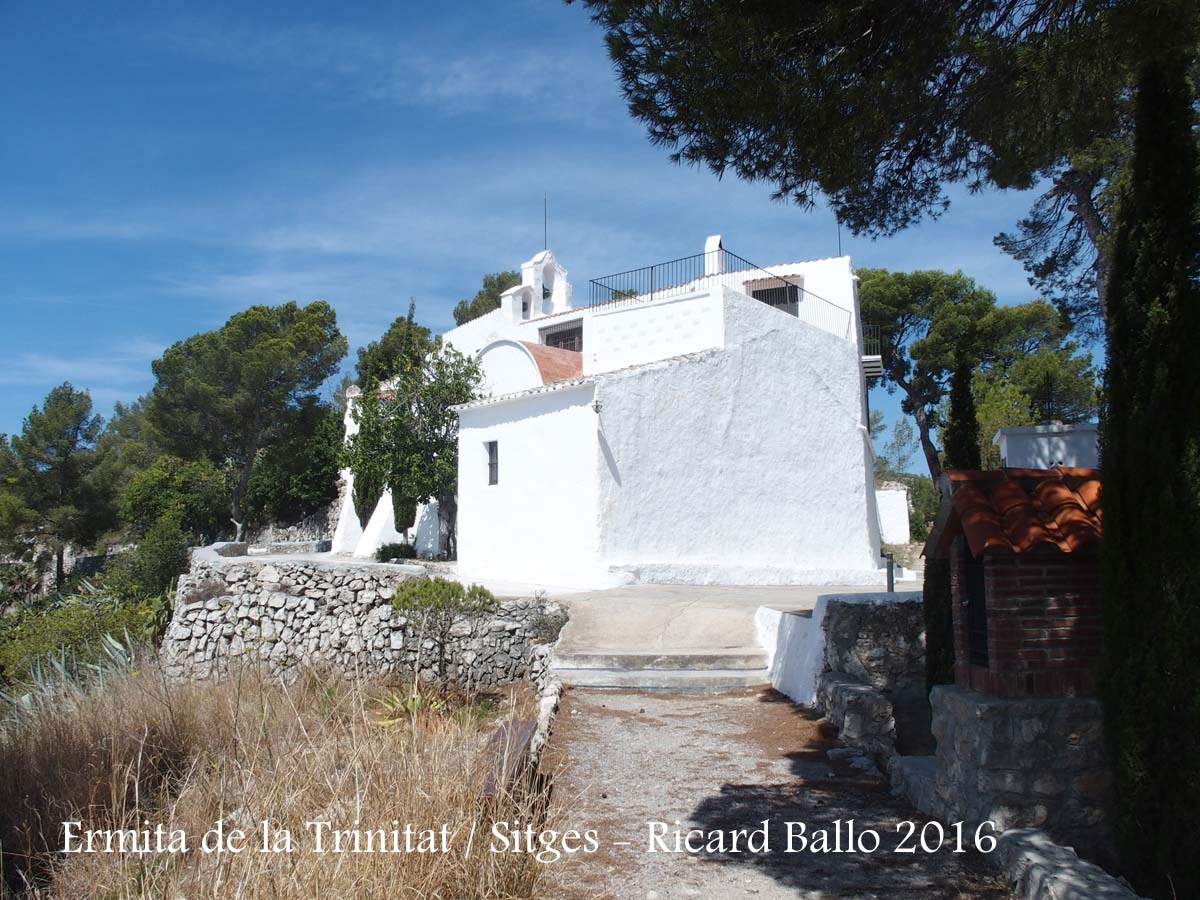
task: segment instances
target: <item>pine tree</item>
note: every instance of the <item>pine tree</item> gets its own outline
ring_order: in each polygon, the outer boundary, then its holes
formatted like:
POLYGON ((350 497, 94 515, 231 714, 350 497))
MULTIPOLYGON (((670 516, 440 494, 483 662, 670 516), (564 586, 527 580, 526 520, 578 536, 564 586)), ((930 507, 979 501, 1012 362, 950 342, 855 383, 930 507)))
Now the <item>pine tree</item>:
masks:
POLYGON ((1109 354, 1102 433, 1104 528, 1102 574, 1106 653, 1101 681, 1107 741, 1114 774, 1117 836, 1125 868, 1140 890, 1158 896, 1200 896, 1200 859, 1194 843, 1200 829, 1200 368, 1194 358, 1200 323, 1197 211, 1197 151, 1191 131, 1194 100, 1187 79, 1188 54, 1164 50, 1168 41, 1156 42, 1141 67, 1137 97, 1133 188, 1119 219, 1108 328, 1109 354))
POLYGON ((69 382, 50 390, 41 408, 35 407, 25 419, 21 433, 11 438, 11 453, 14 460, 16 493, 27 508, 37 514, 39 539, 53 551, 55 559, 55 587, 61 588, 65 580, 64 557, 67 544, 88 546, 109 521, 111 511, 107 491, 90 478, 97 461, 95 448, 103 423, 101 417, 93 413, 91 397, 87 392, 75 390, 69 382))

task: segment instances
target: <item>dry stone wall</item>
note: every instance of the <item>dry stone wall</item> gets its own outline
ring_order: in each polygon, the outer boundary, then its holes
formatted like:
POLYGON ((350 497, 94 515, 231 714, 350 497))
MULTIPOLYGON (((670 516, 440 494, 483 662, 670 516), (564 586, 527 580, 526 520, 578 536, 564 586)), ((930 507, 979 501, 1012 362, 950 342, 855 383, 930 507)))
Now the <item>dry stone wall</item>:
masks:
POLYGON ((863 603, 851 599, 829 601, 822 623, 825 638, 823 672, 817 677, 817 706, 838 729, 842 740, 875 756, 881 763, 896 752, 921 752, 929 742, 929 707, 926 699, 924 661, 925 651, 923 607, 919 594, 911 598, 885 603, 863 603))
POLYGON ((340 507, 340 495, 337 501, 324 505, 306 517, 290 523, 274 522, 249 530, 248 542, 257 545, 297 542, 326 541, 331 539, 340 507))
MULTIPOLYGON (((428 576, 423 567, 279 557, 226 556, 228 546, 195 550, 190 572, 179 580, 174 613, 161 650, 169 674, 203 676, 222 672, 234 660, 259 661, 278 671, 301 665, 330 665, 342 670, 366 673, 410 672, 419 667, 424 676, 436 675, 442 651, 431 635, 421 633, 418 622, 390 604, 398 584, 428 576)), ((532 598, 503 601, 495 615, 454 621, 444 653, 450 680, 484 688, 532 677, 536 683, 545 678, 543 657, 533 651, 541 644, 555 639, 566 617, 560 606, 532 598)))
POLYGON ((975 823, 990 820, 1001 830, 1015 827, 1044 829, 1055 839, 1077 848, 1084 855, 1102 862, 1113 858, 1107 823, 1110 800, 1111 779, 1104 747, 1100 703, 1095 698, 1056 698, 1002 699, 947 684, 933 688, 933 728, 938 747, 935 805, 941 817, 975 823))

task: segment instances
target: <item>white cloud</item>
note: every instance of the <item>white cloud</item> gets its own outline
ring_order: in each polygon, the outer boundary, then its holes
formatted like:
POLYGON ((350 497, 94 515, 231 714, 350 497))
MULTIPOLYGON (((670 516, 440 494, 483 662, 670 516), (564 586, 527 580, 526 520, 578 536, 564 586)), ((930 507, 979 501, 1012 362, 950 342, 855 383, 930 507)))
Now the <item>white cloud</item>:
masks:
POLYGON ((95 355, 33 352, 13 354, 0 371, 0 387, 23 389, 21 393, 39 396, 63 382, 69 382, 78 389, 88 391, 97 409, 102 411, 115 402, 130 402, 143 393, 151 380, 150 362, 163 353, 163 342, 140 338, 124 342, 119 350, 95 355))
POLYGON ((400 33, 345 27, 305 25, 275 27, 249 26, 237 22, 193 18, 177 19, 152 32, 128 37, 136 41, 208 62, 253 71, 267 83, 299 84, 331 101, 375 103, 399 107, 426 106, 452 113, 483 111, 504 103, 515 118, 586 123, 592 120, 595 104, 617 108, 610 70, 597 53, 583 54, 579 48, 548 42, 533 28, 500 41, 490 29, 431 36, 415 26, 400 33))

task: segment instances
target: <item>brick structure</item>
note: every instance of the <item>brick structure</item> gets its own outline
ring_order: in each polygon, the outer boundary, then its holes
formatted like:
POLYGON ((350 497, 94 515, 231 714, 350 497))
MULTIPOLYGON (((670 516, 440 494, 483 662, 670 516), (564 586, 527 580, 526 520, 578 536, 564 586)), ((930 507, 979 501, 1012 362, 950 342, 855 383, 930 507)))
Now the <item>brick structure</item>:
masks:
POLYGON ((1097 548, 1101 533, 1100 480, 1096 469, 1058 468, 1045 470, 1009 469, 991 472, 949 472, 953 493, 926 547, 926 556, 949 557, 951 565, 956 685, 935 687, 931 693, 932 727, 937 746, 930 812, 948 821, 993 822, 998 830, 1016 827, 1042 828, 1096 861, 1109 861, 1111 851, 1108 827, 1110 776, 1103 745, 1102 710, 1094 695, 1094 667, 1103 649, 1097 548))
POLYGON ((950 512, 934 548, 936 552, 948 552, 951 560, 956 683, 962 687, 1002 697, 1084 697, 1094 692, 1094 663, 1100 656, 1102 635, 1097 546, 1100 535, 1099 475, 1094 469, 1055 469, 1045 470, 1011 469, 994 472, 950 472, 954 492, 950 512))
POLYGON ((1052 547, 1040 547, 1022 555, 1002 550, 988 551, 976 564, 982 564, 986 623, 986 664, 972 660, 964 584, 971 561, 965 539, 958 537, 951 549, 952 592, 954 597, 955 679, 960 686, 1002 697, 1062 697, 1091 695, 1094 690, 1093 662, 1100 656, 1102 643, 1097 554, 1094 546, 1069 554, 1052 547))

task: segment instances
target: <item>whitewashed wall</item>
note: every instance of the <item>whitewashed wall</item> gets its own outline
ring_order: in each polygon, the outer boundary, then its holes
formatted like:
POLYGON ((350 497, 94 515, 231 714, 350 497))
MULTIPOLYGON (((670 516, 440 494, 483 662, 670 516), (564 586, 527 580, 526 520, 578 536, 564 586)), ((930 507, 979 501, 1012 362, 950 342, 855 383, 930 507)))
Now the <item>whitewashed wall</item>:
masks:
POLYGON ((1000 429, 992 441, 998 447, 1005 467, 1049 468, 1057 465, 1094 468, 1099 465, 1098 431, 1095 424, 1066 425, 1062 423, 1000 429))
MULTIPOLYGON (((585 373, 596 376, 601 415, 591 410, 593 385, 556 391, 463 412, 458 530, 460 570, 468 576, 586 588, 632 580, 743 583, 873 583, 883 578, 877 566, 879 532, 866 429, 854 284, 848 256, 770 267, 773 274, 799 277, 812 295, 802 299, 799 320, 727 288, 653 303, 578 310, 584 331, 585 373), (484 440, 500 440, 501 484, 488 491, 484 440), (691 353, 685 361, 642 365, 691 353)), ((572 316, 537 317, 518 322, 501 309, 445 333, 448 344, 472 356, 499 339, 538 342, 540 330, 571 322, 572 316)), ((394 539, 389 498, 385 495, 364 531, 347 502, 335 533, 334 551, 369 557, 383 540, 394 539)), ((498 395, 526 387, 530 370, 515 347, 510 355, 490 353, 488 394, 498 395)), ((436 552, 436 508, 420 508, 414 541, 422 552, 436 552)))
POLYGON ((875 491, 875 499, 879 517, 881 542, 891 544, 905 544, 910 542, 910 519, 908 505, 908 493, 905 488, 879 490, 875 491))
POLYGON ((631 303, 599 308, 590 316, 584 335, 584 370, 586 374, 605 372, 723 346, 724 340, 723 311, 720 291, 688 295, 649 303, 631 303))
POLYGON ((883 578, 879 563, 879 539, 868 445, 862 410, 863 385, 856 343, 836 337, 729 289, 724 291, 725 350, 597 378, 601 445, 600 490, 601 554, 606 563, 644 582, 721 583, 877 583, 883 578))
MULTIPOLYGON (((343 468, 340 474, 344 484, 343 495, 345 499, 341 506, 332 541, 332 552, 339 554, 352 554, 357 550, 363 535, 363 529, 354 508, 353 493, 353 474, 349 468, 343 468)), ((360 428, 354 419, 352 411, 355 402, 354 398, 348 398, 344 419, 345 438, 347 442, 360 428)))
POLYGON ((831 602, 873 605, 910 603, 921 598, 920 592, 879 593, 820 595, 811 613, 793 614, 761 606, 756 614, 757 636, 767 653, 772 686, 801 705, 810 706, 815 703, 817 680, 824 668, 826 639, 825 624, 827 610, 831 602))
POLYGON ((771 272, 782 277, 801 276, 804 290, 800 303, 799 318, 839 337, 854 339, 859 330, 855 281, 850 256, 838 256, 787 264, 769 266, 771 272))
POLYGON ((592 408, 593 386, 586 384, 527 396, 517 402, 505 402, 462 410, 460 418, 458 525, 458 572, 465 579, 487 579, 562 587, 608 586, 598 558, 596 473, 597 417, 592 408), (499 479, 496 485, 488 485, 488 459, 485 442, 495 440, 498 444, 499 479))

